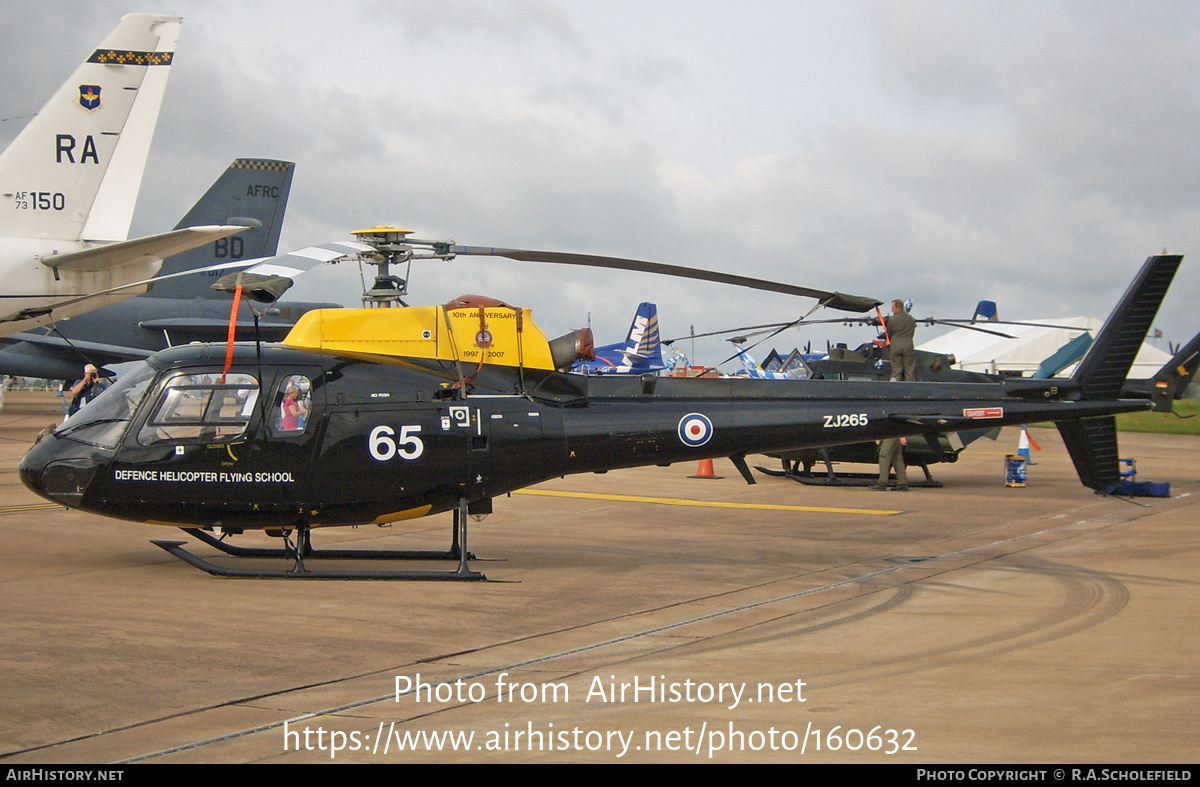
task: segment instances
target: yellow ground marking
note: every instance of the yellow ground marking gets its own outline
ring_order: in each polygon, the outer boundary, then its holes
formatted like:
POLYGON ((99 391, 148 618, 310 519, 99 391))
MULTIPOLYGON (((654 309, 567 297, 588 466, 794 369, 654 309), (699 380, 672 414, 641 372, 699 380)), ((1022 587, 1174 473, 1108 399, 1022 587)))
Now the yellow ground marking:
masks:
POLYGON ((0 507, 0 514, 15 513, 26 511, 57 509, 66 509, 65 505, 52 503, 41 503, 35 504, 20 505, 0 507))
POLYGON ((624 495, 532 489, 515 490, 512 494, 603 500, 683 506, 761 510, 853 514, 885 516, 901 514, 901 510, 870 509, 745 503, 624 495))

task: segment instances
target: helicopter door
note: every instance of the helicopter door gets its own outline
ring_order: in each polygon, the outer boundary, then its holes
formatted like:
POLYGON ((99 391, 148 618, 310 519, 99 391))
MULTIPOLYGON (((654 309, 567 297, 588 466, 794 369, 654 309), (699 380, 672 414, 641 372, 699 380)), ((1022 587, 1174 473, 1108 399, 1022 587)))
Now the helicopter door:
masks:
POLYGON ((543 434, 541 414, 531 402, 523 397, 504 397, 488 398, 479 397, 466 400, 480 423, 479 433, 473 441, 471 455, 472 500, 491 496, 545 480, 546 452, 542 438, 543 434))
POLYGON ((320 514, 314 517, 314 524, 384 523, 453 508, 468 483, 468 458, 475 430, 474 409, 461 411, 445 402, 372 403, 331 404, 324 418, 318 457, 312 471, 312 499, 321 503, 320 514))
POLYGON ((264 381, 264 393, 269 397, 264 422, 260 429, 264 437, 260 442, 263 447, 256 470, 270 480, 272 490, 288 506, 304 503, 313 459, 313 446, 318 439, 324 400, 324 391, 320 368, 290 367, 277 373, 271 389, 265 385, 270 379, 264 381))
POLYGON ((256 438, 261 428, 260 381, 251 374, 185 370, 165 374, 147 400, 146 415, 132 437, 126 437, 112 474, 127 487, 122 490, 126 497, 134 493, 149 501, 161 498, 193 500, 200 520, 220 521, 230 511, 252 511, 268 517, 280 507, 283 498, 271 491, 277 485, 269 481, 256 438))
POLYGON ((261 380, 248 373, 184 372, 166 375, 136 436, 136 445, 126 448, 121 456, 140 482, 156 481, 158 495, 195 496, 197 509, 211 511, 211 519, 218 522, 229 512, 252 513, 271 526, 290 524, 307 484, 314 438, 322 402, 319 369, 298 369, 274 375, 268 371, 261 380), (142 469, 153 465, 152 473, 142 469))

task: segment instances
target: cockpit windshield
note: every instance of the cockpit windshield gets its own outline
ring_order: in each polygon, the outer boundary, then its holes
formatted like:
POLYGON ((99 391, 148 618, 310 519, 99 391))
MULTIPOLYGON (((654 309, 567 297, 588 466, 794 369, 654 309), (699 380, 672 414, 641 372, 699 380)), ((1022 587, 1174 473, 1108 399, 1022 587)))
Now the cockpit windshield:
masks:
POLYGON ((178 374, 168 381, 137 436, 140 445, 215 443, 232 441, 242 436, 250 423, 259 394, 258 380, 249 374, 231 373, 223 378, 215 374, 178 374))
POLYGON ((109 449, 115 448, 157 373, 149 364, 142 363, 112 385, 91 402, 74 414, 54 432, 57 436, 109 449))

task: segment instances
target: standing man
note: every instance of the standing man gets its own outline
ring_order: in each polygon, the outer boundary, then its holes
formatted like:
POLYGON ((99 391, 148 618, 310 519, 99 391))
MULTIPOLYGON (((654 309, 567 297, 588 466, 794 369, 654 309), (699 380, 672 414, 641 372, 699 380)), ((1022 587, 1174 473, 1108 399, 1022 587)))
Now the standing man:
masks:
POLYGON ((108 387, 109 382, 100 378, 97 367, 90 363, 85 365, 83 378, 72 386, 71 391, 72 399, 68 407, 68 417, 75 414, 82 407, 97 397, 108 387))
POLYGON ((896 484, 893 491, 908 491, 906 468, 903 452, 903 447, 908 443, 905 437, 888 438, 881 441, 879 448, 879 482, 869 487, 873 490, 880 491, 886 490, 891 470, 894 469, 896 473, 896 484))
POLYGON ((914 340, 917 321, 904 308, 904 301, 897 299, 892 302, 892 314, 885 321, 889 341, 891 372, 891 381, 914 381, 916 364, 914 340))

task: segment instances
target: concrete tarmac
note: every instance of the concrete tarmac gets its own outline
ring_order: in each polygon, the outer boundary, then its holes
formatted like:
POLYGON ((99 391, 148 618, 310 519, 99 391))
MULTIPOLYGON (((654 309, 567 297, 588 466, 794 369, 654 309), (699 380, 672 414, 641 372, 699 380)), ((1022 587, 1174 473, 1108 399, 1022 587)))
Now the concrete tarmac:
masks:
MULTIPOLYGON (((486 583, 221 580, 186 565, 149 543, 150 538, 188 540, 190 550, 221 563, 232 560, 172 529, 111 520, 47 505, 22 487, 14 470, 37 430, 62 416, 53 394, 9 393, 0 417, 0 663, 0 761, 5 763, 228 762, 600 762, 1195 763, 1200 735, 1200 438, 1121 434, 1121 455, 1137 457, 1140 479, 1171 482, 1172 498, 1101 498, 1080 485, 1055 429, 1033 430, 1040 445, 1025 489, 1004 487, 1004 454, 1016 451, 1016 431, 970 446, 957 463, 932 468, 945 487, 904 493, 807 486, 762 475, 749 487, 727 460, 715 463, 722 480, 693 480, 694 464, 567 477, 495 501, 495 513, 469 531, 486 583)), ((451 519, 444 515, 385 527, 343 528, 314 534, 315 547, 445 548, 451 519)), ((234 543, 275 546, 262 534, 245 534, 234 543)))

